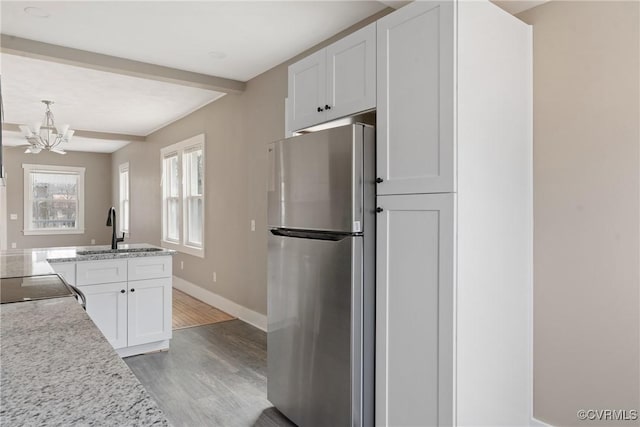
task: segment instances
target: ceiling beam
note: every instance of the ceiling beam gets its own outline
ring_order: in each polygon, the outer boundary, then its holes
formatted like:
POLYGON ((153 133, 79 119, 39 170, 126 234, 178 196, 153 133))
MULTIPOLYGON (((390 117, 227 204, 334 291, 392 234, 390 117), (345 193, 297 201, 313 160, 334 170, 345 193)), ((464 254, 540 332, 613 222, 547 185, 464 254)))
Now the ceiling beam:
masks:
POLYGON ((187 86, 227 93, 238 93, 244 91, 246 84, 240 81, 182 70, 88 51, 66 47, 8 35, 0 34, 0 50, 5 53, 60 63, 97 70, 187 86))
POLYGON ((378 1, 388 7, 395 9, 398 9, 412 2, 410 1, 412 0, 380 0, 378 1))
MULTIPOLYGON (((116 133, 101 132, 82 130, 75 130, 74 137, 88 138, 95 139, 105 140, 126 141, 147 141, 145 136, 122 134, 116 133)), ((2 131, 13 132, 20 132, 19 125, 12 123, 2 123, 2 131)))

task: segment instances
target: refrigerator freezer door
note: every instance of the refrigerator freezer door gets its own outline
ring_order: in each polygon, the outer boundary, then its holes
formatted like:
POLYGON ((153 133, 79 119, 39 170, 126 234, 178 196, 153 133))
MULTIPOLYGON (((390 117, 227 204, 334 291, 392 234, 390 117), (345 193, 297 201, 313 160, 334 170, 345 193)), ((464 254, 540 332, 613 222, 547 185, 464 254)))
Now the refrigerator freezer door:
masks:
POLYGON ((340 240, 314 239, 302 237, 283 237, 275 230, 269 235, 268 312, 268 399, 289 418, 299 426, 360 426, 362 401, 361 376, 361 343, 362 236, 335 236, 340 240))
POLYGON ((351 232, 361 232, 363 193, 363 138, 365 126, 361 125, 348 125, 282 140, 269 145, 268 150, 270 168, 268 186, 268 223, 269 227, 351 232))

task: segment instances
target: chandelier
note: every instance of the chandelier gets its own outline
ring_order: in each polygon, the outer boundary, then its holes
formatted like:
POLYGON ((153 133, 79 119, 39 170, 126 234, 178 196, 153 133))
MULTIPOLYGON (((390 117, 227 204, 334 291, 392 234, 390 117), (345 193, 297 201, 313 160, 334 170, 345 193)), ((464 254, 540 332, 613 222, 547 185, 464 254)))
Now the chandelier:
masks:
POLYGON ((46 110, 43 122, 38 122, 28 125, 20 125, 19 127, 24 137, 26 138, 30 145, 25 151, 25 153, 36 154, 43 150, 50 151, 59 154, 67 154, 61 146, 62 143, 70 141, 74 133, 74 130, 69 130, 69 125, 65 124, 56 126, 54 122, 54 118, 50 106, 55 102, 46 100, 40 101, 46 105, 46 110))

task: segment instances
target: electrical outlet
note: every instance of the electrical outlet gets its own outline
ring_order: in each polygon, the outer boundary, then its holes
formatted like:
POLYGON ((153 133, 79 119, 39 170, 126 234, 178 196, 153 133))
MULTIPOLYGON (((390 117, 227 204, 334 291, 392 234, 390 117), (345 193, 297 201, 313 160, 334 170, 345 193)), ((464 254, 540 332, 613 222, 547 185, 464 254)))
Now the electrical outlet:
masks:
POLYGON ((213 277, 213 282, 217 282, 217 276, 216 272, 213 272, 212 279, 213 277))
POLYGON ((181 271, 182 270, 184 269, 184 261, 181 261, 180 264, 181 271))
POLYGON ((253 218, 251 221, 251 231, 255 231, 256 227, 255 226, 255 221, 253 218))
POLYGON ((18 215, 15 213, 11 213, 10 216, 10 220, 16 220, 18 219, 18 215))
POLYGON ((11 243, 11 248, 13 249, 17 248, 17 244, 14 242, 11 243))
POLYGON ((95 245, 95 241, 96 243, 95 239, 91 239, 91 245, 95 245))

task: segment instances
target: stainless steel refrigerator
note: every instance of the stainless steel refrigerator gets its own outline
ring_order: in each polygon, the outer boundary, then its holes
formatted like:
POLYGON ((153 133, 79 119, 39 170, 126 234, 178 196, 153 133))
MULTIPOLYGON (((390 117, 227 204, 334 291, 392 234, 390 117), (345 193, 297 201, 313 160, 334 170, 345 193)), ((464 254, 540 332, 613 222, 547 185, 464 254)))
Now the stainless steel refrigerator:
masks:
POLYGON ((268 222, 268 399, 285 415, 300 427, 373 426, 374 319, 375 229, 375 132, 373 126, 352 124, 282 140, 269 145, 268 222))

